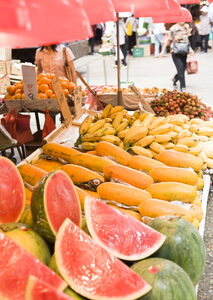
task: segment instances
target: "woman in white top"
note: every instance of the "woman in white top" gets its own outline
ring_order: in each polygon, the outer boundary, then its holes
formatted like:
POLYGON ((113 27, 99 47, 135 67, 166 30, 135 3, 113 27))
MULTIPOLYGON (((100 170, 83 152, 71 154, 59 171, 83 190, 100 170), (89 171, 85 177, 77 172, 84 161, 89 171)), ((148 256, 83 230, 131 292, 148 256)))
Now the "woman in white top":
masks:
POLYGON ((73 61, 74 57, 74 56, 70 48, 64 46, 65 45, 60 44, 58 45, 54 45, 42 46, 41 48, 37 49, 35 57, 35 63, 37 66, 37 75, 38 75, 43 72, 45 73, 49 73, 57 75, 60 77, 66 77, 65 68, 65 64, 64 60, 63 51, 64 47, 65 47, 66 51, 67 62, 71 70, 72 77, 72 81, 76 84, 76 78, 73 61))
MULTIPOLYGON (((128 66, 127 65, 126 60, 127 53, 125 41, 126 33, 126 28, 124 23, 123 18, 119 18, 119 41, 121 53, 121 60, 122 62, 124 67, 128 66)), ((115 23, 114 39, 114 43, 115 47, 117 44, 117 28, 115 23)), ((115 48, 116 56, 115 65, 117 65, 117 47, 116 47, 115 48)))
POLYGON ((166 32, 164 23, 155 23, 157 24, 152 24, 152 25, 151 29, 154 35, 155 47, 155 53, 154 53, 156 58, 159 57, 160 49, 160 45, 162 49, 163 45, 163 43, 162 43, 164 38, 165 30, 166 32))
POLYGON ((132 14, 132 16, 127 18, 126 23, 126 28, 129 22, 130 23, 132 27, 132 35, 128 36, 128 52, 131 56, 132 54, 133 48, 136 44, 136 34, 138 26, 138 21, 134 16, 134 14, 132 14))
POLYGON ((198 30, 200 37, 200 47, 201 53, 207 53, 208 49, 208 46, 209 34, 211 30, 211 20, 209 16, 208 15, 208 10, 207 6, 203 6, 205 7, 202 7, 200 11, 201 11, 200 22, 198 25, 198 30), (203 45, 204 42, 204 47, 203 45))

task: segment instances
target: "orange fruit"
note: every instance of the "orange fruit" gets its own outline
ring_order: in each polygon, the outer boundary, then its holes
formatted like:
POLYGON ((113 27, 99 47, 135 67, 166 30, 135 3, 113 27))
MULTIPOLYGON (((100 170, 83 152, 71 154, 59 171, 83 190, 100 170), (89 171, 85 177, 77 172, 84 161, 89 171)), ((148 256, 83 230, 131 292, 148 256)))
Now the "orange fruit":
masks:
POLYGON ((23 84, 23 79, 19 82, 22 84, 23 84))
POLYGON ((21 95, 23 100, 24 98, 25 100, 25 94, 23 93, 21 95))
POLYGON ((14 84, 14 86, 15 90, 20 89, 22 90, 23 86, 23 84, 21 84, 17 82, 17 83, 14 84))
POLYGON ((43 93, 45 93, 45 91, 49 90, 49 86, 46 84, 41 84, 39 87, 39 91, 43 93))
POLYGON ((47 99, 48 98, 46 94, 44 93, 39 93, 38 96, 39 99, 47 99))
POLYGON ((53 93, 53 91, 49 89, 45 91, 45 95, 46 94, 48 98, 52 98, 51 97, 53 93))
POLYGON ((22 89, 16 89, 15 91, 15 95, 18 94, 22 94, 22 89))
POLYGON ((52 79, 54 76, 54 74, 46 73, 46 77, 49 79, 52 79))
POLYGON ((86 94, 85 90, 82 90, 82 95, 83 97, 87 95, 86 94))
POLYGON ((13 95, 15 90, 14 86, 10 85, 7 87, 7 90, 8 94, 13 95))
POLYGON ((69 82, 68 89, 70 93, 74 90, 75 86, 76 85, 72 82, 69 82))
POLYGON ((51 98, 54 99, 56 98, 56 95, 54 94, 52 94, 51 98))
POLYGON ((15 98, 15 96, 12 96, 11 99, 14 100, 15 98))
POLYGON ((22 99, 22 97, 21 93, 17 93, 16 95, 15 93, 15 99, 22 99))
POLYGON ((5 93, 4 100, 11 99, 13 97, 11 95, 7 93, 6 95, 5 93))
POLYGON ((40 80, 40 84, 48 84, 52 81, 51 80, 45 77, 42 77, 40 80))
POLYGON ((40 73, 37 78, 40 80, 41 78, 46 77, 46 75, 42 73, 40 73))
POLYGON ((63 89, 65 97, 68 97, 69 93, 69 90, 67 89, 63 89))
POLYGON ((64 80, 61 82, 61 84, 63 89, 68 89, 69 85, 69 83, 64 80))

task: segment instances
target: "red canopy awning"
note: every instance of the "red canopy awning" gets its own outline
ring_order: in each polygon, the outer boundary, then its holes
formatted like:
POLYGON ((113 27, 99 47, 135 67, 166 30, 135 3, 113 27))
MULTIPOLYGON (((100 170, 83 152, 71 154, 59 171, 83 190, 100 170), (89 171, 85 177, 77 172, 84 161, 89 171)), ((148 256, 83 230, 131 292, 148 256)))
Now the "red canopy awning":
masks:
POLYGON ((154 10, 153 11, 159 10, 168 9, 168 1, 166 0, 151 1, 149 0, 112 0, 113 5, 114 5, 116 13, 117 12, 133 12, 137 10, 137 9, 141 10, 146 11, 154 10))
POLYGON ((200 4, 201 1, 199 0, 177 0, 181 5, 184 4, 200 4))
POLYGON ((190 11, 185 8, 181 8, 182 14, 182 16, 172 16, 158 17, 154 17, 153 19, 153 23, 171 23, 188 22, 192 22, 192 16, 190 12, 190 11))

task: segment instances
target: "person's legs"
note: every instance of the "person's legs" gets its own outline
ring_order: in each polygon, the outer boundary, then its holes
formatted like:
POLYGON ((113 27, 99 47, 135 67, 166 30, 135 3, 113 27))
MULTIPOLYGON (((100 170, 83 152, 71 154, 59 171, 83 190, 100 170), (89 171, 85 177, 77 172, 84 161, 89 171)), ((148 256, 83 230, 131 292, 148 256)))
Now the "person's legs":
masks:
POLYGON ((203 36, 204 38, 204 52, 207 53, 208 49, 208 48, 209 34, 203 36))
POLYGON ((125 44, 121 44, 123 45, 120 45, 120 48, 123 54, 124 59, 123 57, 122 62, 125 67, 127 65, 126 60, 127 53, 126 49, 126 45, 125 44))
POLYGON ((155 52, 154 53, 155 57, 158 57, 159 56, 160 42, 158 35, 159 36, 157 33, 155 36, 154 34, 155 48, 155 52))
POLYGON ((128 52, 131 56, 132 55, 131 46, 132 42, 131 44, 131 40, 132 36, 128 36, 128 52))
POLYGON ((200 35, 200 51, 203 52, 204 50, 203 44, 204 36, 205 35, 200 35))
POLYGON ((185 55, 181 55, 172 53, 172 55, 173 61, 176 67, 177 71, 177 73, 174 78, 174 82, 177 78, 180 82, 180 87, 181 89, 186 87, 185 84, 185 75, 184 75, 186 67, 186 60, 187 56, 185 55))
POLYGON ((136 33, 134 30, 132 33, 132 49, 136 44, 136 33))

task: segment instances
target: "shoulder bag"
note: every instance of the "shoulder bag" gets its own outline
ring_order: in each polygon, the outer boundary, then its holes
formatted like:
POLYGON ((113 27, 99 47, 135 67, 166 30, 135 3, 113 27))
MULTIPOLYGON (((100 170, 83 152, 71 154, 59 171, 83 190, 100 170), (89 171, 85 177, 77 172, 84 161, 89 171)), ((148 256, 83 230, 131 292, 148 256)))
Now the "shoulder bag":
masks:
POLYGON ((178 54, 185 55, 189 53, 189 43, 185 42, 174 42, 173 47, 173 53, 178 54))
POLYGON ((65 46, 63 49, 63 55, 64 67, 66 76, 69 81, 72 82, 72 75, 71 70, 67 61, 67 57, 66 48, 65 46))

